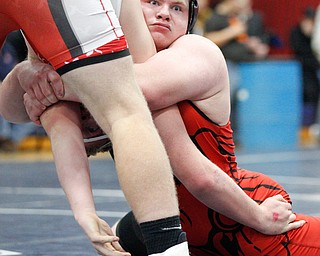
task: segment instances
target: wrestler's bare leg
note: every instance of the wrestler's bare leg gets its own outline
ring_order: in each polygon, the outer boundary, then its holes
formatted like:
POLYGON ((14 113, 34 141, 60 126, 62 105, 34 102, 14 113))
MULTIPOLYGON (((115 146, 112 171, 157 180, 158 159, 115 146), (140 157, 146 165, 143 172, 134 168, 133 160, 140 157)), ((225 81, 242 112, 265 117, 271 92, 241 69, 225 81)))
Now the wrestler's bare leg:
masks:
POLYGON ((139 223, 172 216, 179 214, 178 205, 173 179, 172 172, 166 152, 154 125, 146 102, 135 81, 134 76, 131 56, 119 59, 83 67, 70 71, 62 76, 65 85, 66 93, 76 94, 80 100, 86 106, 102 129, 108 134, 113 142, 116 166, 121 187, 139 223))

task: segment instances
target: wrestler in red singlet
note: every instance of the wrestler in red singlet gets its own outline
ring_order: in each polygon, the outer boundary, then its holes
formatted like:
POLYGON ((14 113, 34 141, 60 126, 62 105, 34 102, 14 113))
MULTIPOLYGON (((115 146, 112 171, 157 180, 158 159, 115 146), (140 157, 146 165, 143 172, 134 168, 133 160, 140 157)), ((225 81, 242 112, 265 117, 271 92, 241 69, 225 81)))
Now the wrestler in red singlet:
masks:
POLYGON ((117 58, 128 55, 127 45, 117 17, 110 0, 91 1, 81 0, 34 0, 30 1, 20 0, 0 0, 0 47, 8 33, 15 30, 21 29, 32 47, 39 56, 41 58, 49 63, 61 74, 81 66, 117 58))
MULTIPOLYGON (((302 256, 306 255, 311 256, 316 256, 320 255, 320 218, 312 217, 298 214, 296 219, 303 219, 308 222, 301 228, 287 232, 283 234, 275 236, 264 235, 250 228, 244 226, 210 209, 193 197, 182 184, 177 184, 183 230, 187 232, 190 251, 192 256, 207 256, 212 255, 235 256, 241 255, 252 256, 264 255, 273 256, 302 256)), ((203 154, 223 170, 253 199, 258 203, 262 202, 267 198, 280 193, 286 200, 290 201, 289 196, 282 186, 270 178, 262 174, 238 168, 234 151, 234 145, 230 123, 224 126, 220 126, 214 123, 191 102, 185 101, 178 104, 180 112, 189 135, 196 146, 203 154)))
MULTIPOLYGON (((180 210, 180 217, 183 230, 187 233, 189 248, 191 256, 286 256, 320 256, 320 218, 297 214, 297 220, 302 219, 308 221, 303 227, 278 235, 271 236, 262 234, 251 228, 245 226, 220 214, 209 208, 194 197, 177 179, 176 181, 180 210)), ((234 151, 233 133, 229 123, 224 126, 220 126, 211 121, 205 114, 190 101, 185 101, 178 104, 179 109, 189 136, 198 149, 209 159, 223 170, 254 200, 260 204, 266 199, 280 193, 288 202, 291 202, 289 196, 283 187, 269 177, 259 173, 238 168, 234 151)), ((118 223, 116 232, 119 236, 121 245, 135 256, 147 255, 142 240, 142 235, 131 211, 118 223)))

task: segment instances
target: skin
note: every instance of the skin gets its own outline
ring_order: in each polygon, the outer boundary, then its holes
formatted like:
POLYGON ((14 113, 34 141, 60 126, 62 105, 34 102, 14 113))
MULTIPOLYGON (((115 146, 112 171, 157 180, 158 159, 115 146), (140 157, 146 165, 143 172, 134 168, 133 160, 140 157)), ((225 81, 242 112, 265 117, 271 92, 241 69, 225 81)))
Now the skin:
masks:
MULTIPOLYGON (((291 209, 291 205, 278 196, 265 200, 263 204, 258 205, 245 194, 225 173, 201 154, 191 141, 186 131, 175 103, 189 99, 215 122, 221 125, 228 123, 230 111, 229 83, 224 59, 218 47, 208 40, 202 37, 194 35, 185 35, 187 20, 187 1, 180 1, 178 5, 171 0, 153 1, 141 0, 145 20, 156 46, 158 53, 153 56, 143 63, 135 65, 135 72, 137 81, 147 99, 149 107, 153 110, 154 121, 165 145, 175 174, 194 196, 211 208, 241 223, 266 234, 278 234, 301 226, 305 222, 301 221, 292 223, 296 219, 291 209), (274 218, 275 213, 279 216, 276 222, 274 218)), ((35 120, 43 110, 37 108, 30 97, 25 94, 25 102, 29 113, 35 120)), ((34 91, 40 89, 35 87, 34 91)))

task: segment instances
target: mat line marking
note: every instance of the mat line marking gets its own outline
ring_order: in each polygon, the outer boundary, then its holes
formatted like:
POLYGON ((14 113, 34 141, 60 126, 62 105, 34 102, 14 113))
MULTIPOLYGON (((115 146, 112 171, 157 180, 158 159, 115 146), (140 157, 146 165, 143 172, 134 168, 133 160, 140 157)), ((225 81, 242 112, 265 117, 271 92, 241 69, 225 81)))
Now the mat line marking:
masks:
MULTIPOLYGON (((65 194, 62 188, 53 188, 33 187, 0 187, 0 195, 3 194, 24 195, 37 195, 42 196, 40 195, 55 196, 65 196, 65 194)), ((116 189, 93 189, 93 192, 94 196, 107 197, 111 197, 124 198, 124 194, 123 194, 122 190, 116 189)))
POLYGON ((240 154, 242 153, 237 154, 237 161, 239 165, 244 164, 265 163, 283 162, 302 161, 309 161, 316 160, 316 161, 320 159, 320 150, 314 150, 310 151, 306 150, 303 150, 299 151, 278 152, 266 153, 260 153, 244 154, 240 154))

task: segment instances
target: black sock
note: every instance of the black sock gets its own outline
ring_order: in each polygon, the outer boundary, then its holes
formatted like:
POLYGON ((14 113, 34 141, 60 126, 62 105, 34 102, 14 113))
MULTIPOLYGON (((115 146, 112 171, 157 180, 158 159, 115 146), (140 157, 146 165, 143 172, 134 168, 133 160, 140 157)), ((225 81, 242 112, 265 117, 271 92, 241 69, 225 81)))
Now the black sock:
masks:
POLYGON ((140 226, 143 236, 145 244, 147 248, 148 254, 160 253, 175 245, 186 241, 186 234, 182 231, 179 216, 170 217, 158 220, 141 223, 140 226))

